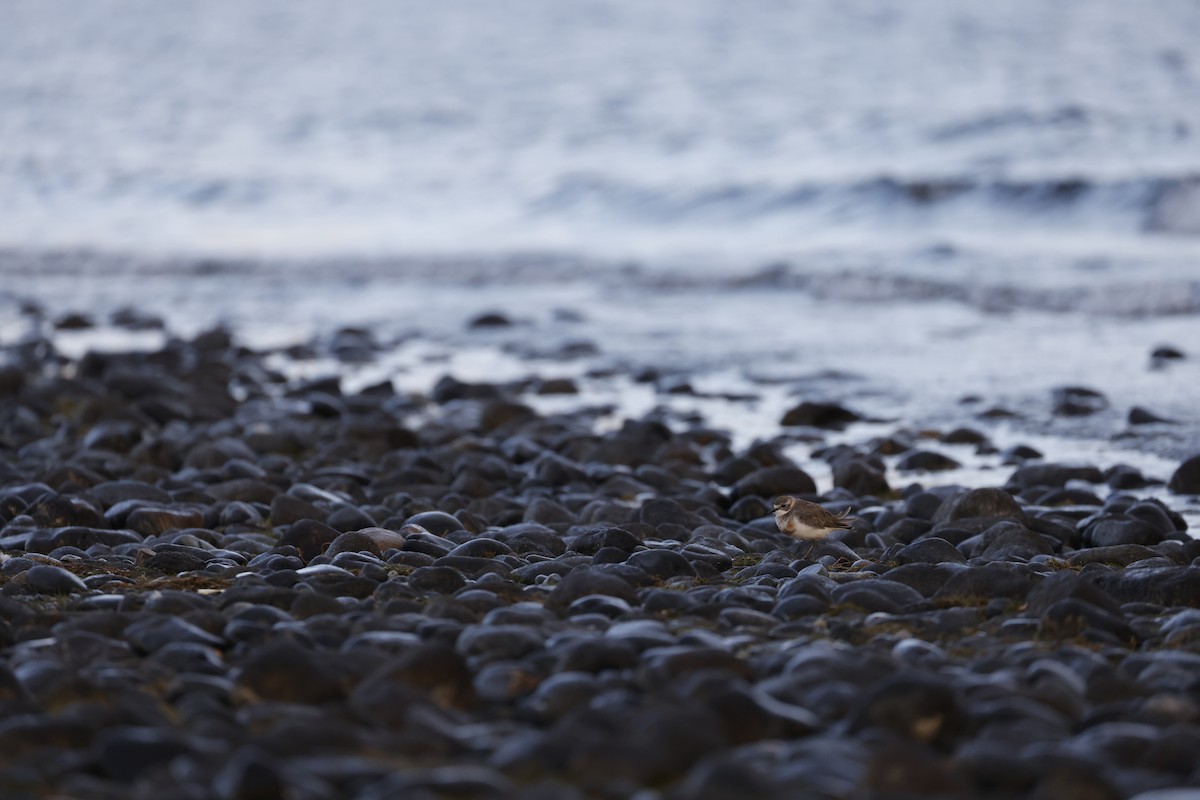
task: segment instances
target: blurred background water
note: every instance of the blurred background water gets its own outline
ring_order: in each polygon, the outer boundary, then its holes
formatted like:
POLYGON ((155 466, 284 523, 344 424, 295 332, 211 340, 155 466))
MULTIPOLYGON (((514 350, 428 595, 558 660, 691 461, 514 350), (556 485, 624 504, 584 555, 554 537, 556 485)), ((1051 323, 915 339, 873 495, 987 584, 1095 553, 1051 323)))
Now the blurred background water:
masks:
POLYGON ((773 0, 761 3, 596 1, 575 3, 274 0, 176 5, 143 0, 7 0, 0 49, 0 239, 7 246, 71 246, 266 256, 551 251, 624 257, 753 259, 859 245, 878 254, 917 243, 1081 253, 1169 251, 1175 235, 1200 234, 1200 6, 1187 0, 1137 4, 1083 0, 964 4, 951 1, 773 0))
MULTIPOLYGON (((1165 413, 1196 423, 1195 365, 1148 371, 1148 352, 1159 343, 1200 346, 1200 3, 1072 0, 964 4, 953 0, 765 0, 758 2, 545 1, 279 0, 178 4, 141 0, 5 0, 0 35, 0 264, 9 298, 34 297, 52 309, 134 304, 157 310, 185 329, 223 318, 262 335, 306 334, 348 323, 450 336, 478 309, 500 306, 543 325, 534 336, 563 335, 551 308, 570 305, 585 334, 623 357, 696 369, 794 373, 849 369, 880 380, 861 402, 940 415, 967 392, 1033 405, 1054 385, 1081 381, 1111 394, 1117 407, 1151 401, 1165 413)), ((1195 425, 1161 438, 1171 450, 1195 445, 1195 425)))

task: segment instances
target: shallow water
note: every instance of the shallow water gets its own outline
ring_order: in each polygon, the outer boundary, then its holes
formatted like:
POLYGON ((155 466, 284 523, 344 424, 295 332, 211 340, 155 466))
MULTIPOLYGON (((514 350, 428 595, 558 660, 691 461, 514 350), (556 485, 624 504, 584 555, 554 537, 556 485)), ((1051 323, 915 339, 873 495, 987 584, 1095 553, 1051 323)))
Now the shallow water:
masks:
POLYGON ((962 5, 951 0, 783 0, 739 6, 712 0, 652 5, 629 0, 556 4, 532 0, 438 4, 382 0, 237 3, 227 0, 181 9, 145 0, 101 0, 81 6, 61 0, 8 2, 0 42, 0 243, 22 248, 76 246, 163 253, 198 252, 265 256, 550 251, 651 259, 759 260, 810 251, 815 239, 849 252, 894 253, 900 243, 990 241, 983 249, 1037 236, 1084 251, 1098 234, 1125 248, 1200 230, 1200 68, 1193 43, 1200 38, 1200 8, 1187 0, 1142 5, 1105 0, 962 5))
POLYGON ((623 275, 631 264, 652 278, 707 286, 737 279, 841 301, 946 299, 990 309, 1014 307, 1124 315, 1200 313, 1200 66, 1192 52, 1200 33, 1200 8, 1185 0, 1142 6, 1112 0, 963 6, 950 0, 780 0, 743 7, 709 0, 663 6, 627 0, 429 4, 407 0, 215 2, 183 10, 144 0, 101 0, 87 5, 21 0, 7 4, 0 42, 0 265, 41 275, 48 250, 102 253, 98 261, 58 263, 75 272, 103 270, 108 254, 134 254, 171 274, 254 265, 298 283, 295 260, 325 259, 367 275, 402 276, 416 268, 458 281, 508 280, 518 269, 524 280, 623 275))

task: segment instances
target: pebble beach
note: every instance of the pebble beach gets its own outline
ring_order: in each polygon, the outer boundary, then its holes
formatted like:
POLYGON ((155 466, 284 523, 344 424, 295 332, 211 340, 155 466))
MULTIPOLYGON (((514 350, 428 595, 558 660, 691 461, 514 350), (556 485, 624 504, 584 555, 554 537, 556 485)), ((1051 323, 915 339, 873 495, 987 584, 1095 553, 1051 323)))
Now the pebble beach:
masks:
MULTIPOLYGON (((867 422, 843 404, 799 401, 777 421, 777 435, 738 445, 730 433, 661 408, 613 425, 568 376, 470 383, 445 373, 423 393, 398 391, 387 381, 345 392, 338 377, 287 379, 287 364, 321 361, 364 366, 418 342, 386 346, 353 327, 282 351, 254 350, 220 327, 149 350, 61 354, 56 336, 91 323, 80 313, 55 320, 56 331, 6 347, 0 590, 3 654, 2 782, 6 797, 584 798, 885 797, 1125 797, 1198 782, 1192 748, 1200 733, 1194 674, 1200 662, 1200 549, 1180 511, 1195 512, 1200 460, 1186 461, 1170 475, 1147 475, 1135 467, 1053 463, 1028 444, 1004 448, 994 482, 971 487, 931 478, 964 469, 952 454, 994 452, 986 421, 942 431, 891 425, 885 434, 845 438, 867 422), (856 515, 853 527, 814 544, 788 539, 770 518, 771 498, 786 491, 856 515), (537 411, 546 397, 570 404, 561 412, 537 411)), ((161 331, 161 319, 125 312, 96 327, 161 331)), ((471 319, 467 335, 486 336, 513 323, 498 312, 471 319)), ((693 392, 668 381, 654 390, 667 397, 693 392)), ((579 347, 554 355, 564 367, 581 357, 579 347)), ((1096 403, 1095 396, 1065 393, 1062 402, 1096 403)))
POLYGON ((14 1, 0 32, 0 798, 175 800, 796 800, 1195 800, 1200 784, 1200 118, 1196 4, 1017 0, 989 8, 942 0, 685 4, 276 0, 181 7, 142 0, 14 1), (771 511, 781 494, 813 502, 850 525, 813 542, 781 534, 771 511))

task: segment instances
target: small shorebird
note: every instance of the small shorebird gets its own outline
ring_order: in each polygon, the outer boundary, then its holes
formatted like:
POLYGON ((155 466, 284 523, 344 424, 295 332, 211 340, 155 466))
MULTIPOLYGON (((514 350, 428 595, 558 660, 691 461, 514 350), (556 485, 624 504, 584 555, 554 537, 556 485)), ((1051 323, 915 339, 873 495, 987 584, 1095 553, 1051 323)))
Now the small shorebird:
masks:
POLYGON ((794 538, 807 541, 825 539, 832 531, 849 529, 848 511, 838 515, 834 515, 818 505, 789 495, 781 495, 775 500, 774 507, 775 520, 780 531, 794 538))

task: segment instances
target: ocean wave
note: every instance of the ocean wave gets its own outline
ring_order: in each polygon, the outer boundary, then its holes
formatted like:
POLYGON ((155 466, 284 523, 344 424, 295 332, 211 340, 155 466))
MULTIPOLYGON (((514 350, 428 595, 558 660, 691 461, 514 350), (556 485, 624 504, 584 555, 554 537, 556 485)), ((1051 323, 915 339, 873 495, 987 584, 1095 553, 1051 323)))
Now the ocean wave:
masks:
POLYGON ((1011 283, 995 276, 998 271, 970 278, 962 275, 944 279, 867 269, 859 270, 807 271, 783 264, 774 264, 754 273, 728 281, 729 288, 784 289, 799 291, 828 301, 847 303, 911 303, 948 301, 968 305, 992 313, 1004 313, 1017 311, 1070 312, 1116 317, 1150 317, 1200 314, 1200 280, 1174 279, 1151 280, 1118 279, 1097 283, 1081 281, 1069 285, 1033 286, 1011 283))
POLYGON ((741 223, 788 216, 809 217, 816 223, 886 222, 890 218, 900 224, 974 208, 988 213, 978 219, 982 226, 1012 220, 1062 223, 1065 216, 1076 222, 1156 233, 1200 235, 1200 173, 1122 178, 1100 178, 1076 175, 1038 178, 963 176, 907 178, 886 175, 848 181, 805 181, 782 185, 766 182, 715 184, 686 188, 621 180, 601 174, 579 173, 562 177, 554 188, 528 204, 533 215, 581 214, 614 217, 646 225, 720 222, 741 223))
POLYGON ((116 285, 128 280, 186 286, 189 281, 223 283, 248 287, 292 284, 379 287, 430 284, 473 287, 515 287, 575 283, 614 293, 665 293, 794 292, 845 305, 955 302, 991 313, 1025 311, 1077 313, 1110 317, 1150 317, 1200 314, 1200 276, 1187 258, 1176 262, 1110 259, 1102 263, 1085 258, 1070 259, 964 250, 943 246, 894 251, 887 255, 826 251, 798 258, 730 269, 699 269, 673 262, 603 260, 565 253, 533 252, 485 256, 421 256, 366 258, 226 259, 208 256, 160 258, 91 250, 68 251, 0 250, 0 275, 8 278, 9 289, 38 281, 91 281, 116 285))

